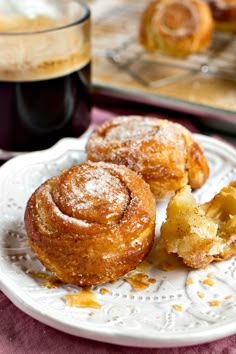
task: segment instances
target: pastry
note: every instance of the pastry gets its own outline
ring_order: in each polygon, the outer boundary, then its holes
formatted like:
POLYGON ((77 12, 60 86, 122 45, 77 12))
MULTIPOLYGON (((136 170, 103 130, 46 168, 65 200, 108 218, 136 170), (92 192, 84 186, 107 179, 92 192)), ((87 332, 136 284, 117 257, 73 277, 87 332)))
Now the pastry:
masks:
POLYGON ((211 8, 216 29, 220 31, 232 32, 236 32, 236 0, 210 0, 209 2, 210 8, 211 8))
POLYGON ((136 172, 140 174, 149 185, 157 200, 168 198, 173 195, 176 190, 189 183, 193 189, 200 188, 205 182, 209 174, 209 169, 207 161, 201 148, 191 133, 185 128, 179 124, 166 120, 148 117, 132 116, 118 117, 103 124, 90 136, 86 145, 87 158, 92 161, 102 161, 125 165, 136 172))
POLYGON ((82 286, 89 286, 115 280, 136 267, 144 258, 151 249, 154 237, 155 219, 155 201, 148 185, 135 173, 124 166, 102 163, 94 163, 89 162, 75 166, 63 171, 60 175, 53 177, 40 186, 32 195, 27 204, 25 214, 25 224, 30 246, 44 266, 58 277, 61 281, 82 286))
POLYGON ((227 259, 236 254, 236 182, 232 182, 229 186, 225 187, 213 198, 208 202, 201 205, 198 204, 192 194, 189 186, 182 187, 170 201, 167 208, 167 212, 166 221, 162 224, 161 229, 160 236, 157 243, 156 257, 162 268, 166 269, 166 264, 172 263, 173 254, 181 258, 186 265, 193 268, 204 268, 213 261, 217 261, 227 259))
POLYGON ((149 3, 142 15, 140 24, 139 37, 140 44, 144 46, 148 51, 152 52, 159 50, 169 55, 179 57, 184 57, 200 51, 206 48, 211 42, 213 27, 213 18, 208 4, 201 0, 155 0, 149 3))

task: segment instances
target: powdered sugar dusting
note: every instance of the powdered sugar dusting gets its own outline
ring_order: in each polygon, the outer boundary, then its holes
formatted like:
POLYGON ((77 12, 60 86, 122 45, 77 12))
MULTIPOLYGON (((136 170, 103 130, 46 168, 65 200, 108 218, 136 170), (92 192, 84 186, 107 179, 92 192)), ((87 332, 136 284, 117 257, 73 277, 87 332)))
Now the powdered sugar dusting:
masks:
POLYGON ((113 140, 115 139, 123 142, 127 140, 136 141, 138 138, 138 140, 143 139, 149 139, 151 134, 152 137, 153 136, 158 132, 159 128, 157 127, 156 126, 156 131, 152 129, 155 127, 144 124, 138 124, 134 126, 133 126, 128 122, 123 126, 119 125, 110 130, 106 136, 107 140, 113 140))
POLYGON ((40 191, 40 195, 44 196, 51 205, 53 207, 53 211, 63 222, 68 223, 68 222, 73 223, 81 227, 88 227, 89 225, 86 221, 74 218, 67 215, 62 212, 55 203, 52 197, 51 192, 51 188, 41 188, 40 191))
POLYGON ((152 191, 157 199, 169 198, 179 188, 188 183, 195 189, 198 188, 205 183, 209 173, 208 163, 201 148, 190 131, 181 125, 164 119, 138 116, 127 116, 125 117, 118 117, 103 124, 90 137, 87 143, 86 150, 89 160, 94 161, 103 161, 125 166, 138 173, 150 186, 152 191))
POLYGON ((101 171, 98 170, 92 177, 91 179, 86 182, 84 186, 85 188, 85 192, 89 194, 91 196, 95 198, 105 198, 110 203, 123 204, 126 200, 126 194, 123 193, 122 189, 120 189, 121 185, 120 180, 117 178, 111 175, 106 171, 101 171))
POLYGON ((114 120, 114 125, 106 133, 105 139, 109 142, 114 140, 119 141, 123 143, 128 141, 137 143, 141 141, 148 141, 152 139, 157 142, 166 144, 167 142, 172 144, 175 143, 176 145, 176 136, 181 135, 178 133, 179 125, 175 124, 170 124, 169 120, 167 125, 167 120, 154 119, 146 117, 139 117, 135 116, 130 119, 125 119, 121 118, 114 120))
POLYGON ((120 117, 106 123, 99 127, 98 131, 91 135, 86 147, 89 158, 95 161, 107 161, 121 165, 122 164, 137 172, 141 173, 144 178, 145 170, 161 174, 163 173, 162 169, 165 169, 171 159, 175 159, 174 163, 177 168, 185 168, 185 164, 187 152, 185 141, 183 136, 188 131, 180 125, 166 120, 147 117, 132 116, 120 117))
POLYGON ((142 172, 146 165, 152 168, 152 161, 147 159, 147 155, 156 161, 159 155, 164 153, 165 147, 177 150, 182 155, 184 160, 187 153, 185 142, 182 135, 186 133, 186 129, 178 124, 170 122, 166 120, 146 117, 132 116, 127 117, 120 117, 104 124, 91 136, 87 144, 86 149, 90 158, 95 161, 107 161, 125 165, 136 171, 142 172))
POLYGON ((91 222, 106 223, 108 222, 112 223, 116 222, 121 218, 129 203, 130 196, 128 190, 123 181, 123 176, 117 171, 107 168, 100 164, 94 164, 88 163, 83 165, 75 166, 71 169, 66 171, 60 176, 58 181, 52 191, 53 198, 54 202, 62 212, 70 217, 91 222))

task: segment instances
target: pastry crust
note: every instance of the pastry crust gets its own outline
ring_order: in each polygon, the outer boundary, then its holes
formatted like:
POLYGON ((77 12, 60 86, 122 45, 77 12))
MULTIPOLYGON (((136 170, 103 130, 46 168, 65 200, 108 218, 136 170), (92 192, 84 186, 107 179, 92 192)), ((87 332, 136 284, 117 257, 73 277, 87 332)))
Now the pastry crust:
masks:
POLYGON ((187 266, 194 268, 205 268, 210 262, 225 260, 236 254, 236 182, 232 182, 229 186, 225 187, 211 200, 205 204, 199 205, 191 193, 190 187, 186 186, 180 189, 168 204, 166 221, 162 224, 161 229, 160 236, 157 243, 156 256, 157 260, 162 268, 166 269, 173 260, 173 255, 180 257, 187 266))
POLYGON ((150 250, 153 244, 155 223, 155 201, 148 185, 136 174, 124 166, 102 163, 87 163, 69 168, 62 172, 59 176, 53 177, 40 186, 33 194, 27 204, 25 215, 25 224, 30 246, 44 266, 64 282, 84 286, 89 286, 115 280, 136 267, 144 258, 150 250))
POLYGON ((139 36, 139 41, 147 50, 151 52, 159 50, 169 55, 179 57, 185 57, 189 55, 200 51, 204 49, 210 44, 213 28, 213 21, 211 12, 208 4, 201 0, 155 0, 148 4, 141 18, 139 36))
POLYGON ((215 28, 220 31, 229 32, 236 32, 236 0, 210 0, 209 3, 212 12, 215 25, 215 28))
POLYGON ((125 165, 136 172, 140 174, 149 185, 157 200, 159 200, 171 197, 177 189, 189 183, 193 189, 200 188, 205 182, 209 174, 209 169, 207 161, 203 151, 191 133, 185 128, 179 124, 166 120, 154 118, 137 116, 127 116, 116 118, 106 122, 98 128, 98 130, 91 135, 86 145, 87 158, 92 161, 102 161, 125 165))

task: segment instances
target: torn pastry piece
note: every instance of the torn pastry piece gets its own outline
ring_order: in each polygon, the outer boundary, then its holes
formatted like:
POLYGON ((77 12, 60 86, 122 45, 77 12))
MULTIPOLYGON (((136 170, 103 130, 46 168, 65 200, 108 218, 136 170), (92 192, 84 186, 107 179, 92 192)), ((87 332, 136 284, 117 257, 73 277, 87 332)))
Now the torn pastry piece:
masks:
POLYGON ((156 211, 154 198, 148 185, 134 172, 125 167, 106 163, 88 163, 75 166, 63 171, 60 175, 50 178, 33 193, 27 204, 25 214, 25 224, 30 246, 44 266, 58 277, 61 281, 85 287, 116 280, 135 268, 149 252, 152 246, 154 237, 156 211))
POLYGON ((157 200, 165 199, 171 197, 181 187, 189 183, 193 189, 200 188, 205 182, 209 175, 209 168, 208 163, 203 151, 193 135, 185 128, 181 125, 167 120, 149 117, 133 116, 125 116, 115 118, 102 124, 89 138, 86 147, 87 156, 90 161, 103 161, 126 166, 138 173, 149 184, 154 195, 157 200))
POLYGON ((217 30, 225 32, 236 32, 236 0, 210 0, 209 3, 213 16, 215 27, 217 30))
POLYGON ((168 260, 169 255, 175 254, 182 259, 187 266, 194 268, 204 268, 213 261, 224 260, 236 254, 236 182, 234 182, 224 188, 211 200, 207 203, 200 205, 198 204, 192 194, 189 186, 182 187, 170 201, 167 208, 167 213, 166 220, 161 227, 160 237, 157 243, 157 258, 160 254, 160 265, 165 265, 168 260))
POLYGON ((232 256, 236 255, 236 180, 227 186, 222 189, 211 201, 202 205, 203 210, 204 210, 206 215, 218 225, 217 236, 223 240, 225 246, 219 254, 214 255, 214 260, 223 260, 231 257, 232 256))
POLYGON ((150 2, 142 15, 140 24, 139 41, 148 51, 153 52, 159 50, 169 55, 179 57, 184 57, 202 50, 206 48, 211 42, 213 27, 213 18, 209 7, 207 3, 201 0, 155 0, 150 2))

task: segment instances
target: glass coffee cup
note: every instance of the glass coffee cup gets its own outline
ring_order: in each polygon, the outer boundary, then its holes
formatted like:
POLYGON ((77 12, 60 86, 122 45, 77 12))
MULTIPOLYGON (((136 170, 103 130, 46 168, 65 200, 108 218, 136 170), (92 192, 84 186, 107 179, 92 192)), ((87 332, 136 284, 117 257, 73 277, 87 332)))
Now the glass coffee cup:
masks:
POLYGON ((91 54, 90 31, 90 11, 86 5, 76 0, 7 0, 0 3, 0 136, 0 159, 5 160, 21 152, 45 149, 51 146, 63 137, 78 137, 86 131, 90 123, 91 98, 90 91, 90 66, 91 54))

